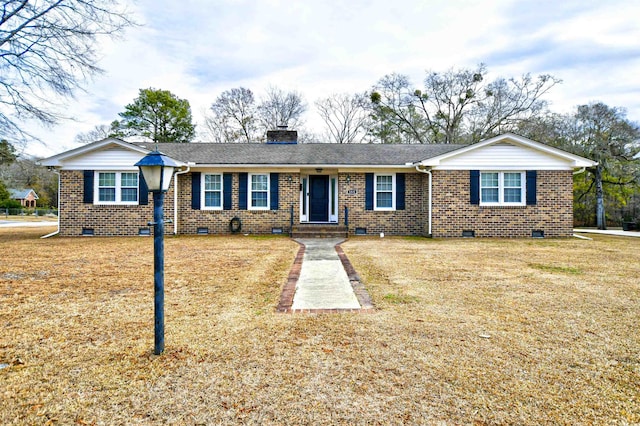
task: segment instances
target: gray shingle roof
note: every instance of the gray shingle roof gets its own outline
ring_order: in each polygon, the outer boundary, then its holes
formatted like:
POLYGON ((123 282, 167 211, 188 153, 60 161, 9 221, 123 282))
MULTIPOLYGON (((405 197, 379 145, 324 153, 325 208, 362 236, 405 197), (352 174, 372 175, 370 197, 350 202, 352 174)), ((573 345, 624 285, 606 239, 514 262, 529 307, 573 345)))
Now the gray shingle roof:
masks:
MULTIPOLYGON (((304 165, 403 166, 408 163, 413 163, 440 155, 463 147, 466 145, 442 144, 408 145, 368 144, 240 144, 192 143, 160 143, 157 148, 164 154, 177 160, 199 164, 226 165, 304 165)), ((133 143, 150 150, 156 148, 154 143, 133 143)))
POLYGON ((38 197, 36 193, 31 189, 9 189, 10 197, 12 199, 25 199, 30 195, 28 194, 32 191, 34 192, 34 196, 37 200, 39 198, 38 197))

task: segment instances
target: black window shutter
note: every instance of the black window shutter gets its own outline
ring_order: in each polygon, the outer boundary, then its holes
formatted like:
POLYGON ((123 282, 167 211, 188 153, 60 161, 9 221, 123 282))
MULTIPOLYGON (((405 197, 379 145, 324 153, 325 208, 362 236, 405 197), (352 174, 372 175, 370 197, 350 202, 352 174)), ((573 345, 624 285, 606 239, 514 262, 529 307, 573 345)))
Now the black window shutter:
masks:
POLYGON ((84 174, 84 184, 83 203, 94 203, 94 170, 84 170, 83 175, 84 174))
POLYGON ((240 210, 247 210, 247 204, 248 182, 248 173, 239 173, 239 178, 238 205, 240 210))
POLYGON ((270 210, 278 210, 279 202, 279 173, 270 173, 270 210))
POLYGON ((365 173, 365 210, 373 210, 374 198, 374 173, 365 173))
POLYGON ((197 210, 201 209, 201 172, 192 172, 191 176, 192 178, 191 186, 192 188, 192 209, 197 210))
POLYGON ((396 173, 396 210, 405 210, 405 173, 396 173))
POLYGON ((480 170, 470 170, 470 204, 480 205, 480 170))
POLYGON ((148 205, 148 197, 149 199, 148 193, 149 193, 147 184, 142 173, 139 173, 139 205, 148 205))
POLYGON ((232 173, 223 173, 223 190, 224 194, 223 207, 224 210, 232 210, 232 173))
POLYGON ((537 205, 537 173, 534 169, 530 171, 526 171, 526 205, 537 205))

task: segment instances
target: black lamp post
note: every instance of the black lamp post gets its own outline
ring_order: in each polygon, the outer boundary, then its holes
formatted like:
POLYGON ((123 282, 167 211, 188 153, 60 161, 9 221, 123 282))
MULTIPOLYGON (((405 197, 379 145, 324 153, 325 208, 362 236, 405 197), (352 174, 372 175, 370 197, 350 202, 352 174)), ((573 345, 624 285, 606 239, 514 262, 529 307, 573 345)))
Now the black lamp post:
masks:
POLYGON ((163 210, 164 196, 169 188, 174 169, 181 166, 173 160, 156 150, 148 154, 135 164, 140 170, 148 187, 149 192, 153 192, 154 212, 153 224, 154 228, 154 348, 154 352, 157 356, 164 351, 164 223, 163 210))

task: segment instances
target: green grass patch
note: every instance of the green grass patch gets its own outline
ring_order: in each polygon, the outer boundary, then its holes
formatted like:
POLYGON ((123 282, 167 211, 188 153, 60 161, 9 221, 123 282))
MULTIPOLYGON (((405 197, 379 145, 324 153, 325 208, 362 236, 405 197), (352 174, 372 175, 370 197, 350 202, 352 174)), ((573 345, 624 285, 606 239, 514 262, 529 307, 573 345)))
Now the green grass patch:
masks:
POLYGON ((418 302, 420 299, 414 296, 396 294, 392 293, 388 293, 383 296, 384 300, 390 303, 397 304, 406 304, 418 302))
POLYGON ((528 266, 532 268, 548 272, 574 274, 576 275, 584 273, 579 269, 574 267, 566 266, 547 265, 543 264, 531 263, 528 266))

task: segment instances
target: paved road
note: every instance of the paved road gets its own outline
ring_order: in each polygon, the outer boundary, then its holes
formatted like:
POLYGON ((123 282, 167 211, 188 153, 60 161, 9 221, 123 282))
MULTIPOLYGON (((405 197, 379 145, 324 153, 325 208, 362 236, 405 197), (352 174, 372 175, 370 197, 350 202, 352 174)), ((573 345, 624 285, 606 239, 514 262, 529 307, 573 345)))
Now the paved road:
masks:
POLYGON ((51 221, 39 221, 35 222, 31 221, 16 221, 0 220, 0 227, 4 228, 13 227, 38 227, 57 226, 57 222, 51 221))
POLYGON ((636 231, 609 230, 588 229, 584 228, 574 229, 574 233, 589 233, 609 235, 629 237, 640 237, 640 232, 636 231))

